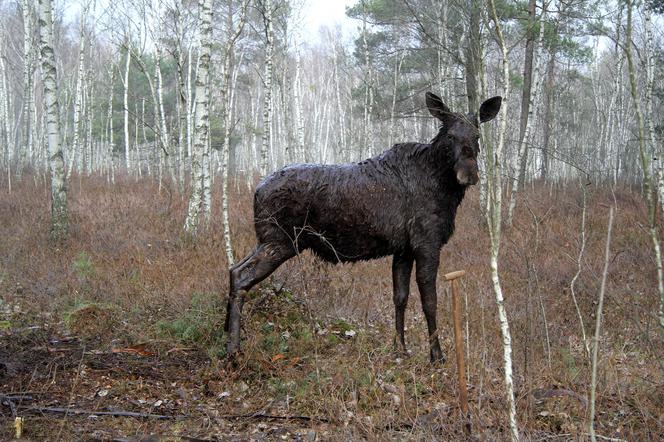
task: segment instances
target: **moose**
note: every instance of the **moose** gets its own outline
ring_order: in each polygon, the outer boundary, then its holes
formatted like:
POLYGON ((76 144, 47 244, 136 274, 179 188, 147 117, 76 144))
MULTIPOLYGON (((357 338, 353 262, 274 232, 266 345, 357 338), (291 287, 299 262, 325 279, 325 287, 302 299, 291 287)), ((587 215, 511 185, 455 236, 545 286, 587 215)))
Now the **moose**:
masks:
POLYGON ((410 280, 414 262, 417 284, 428 329, 431 363, 446 361, 438 340, 436 320, 437 295, 436 282, 440 251, 453 234, 457 209, 465 194, 467 187, 478 183, 479 124, 494 119, 501 107, 502 97, 496 96, 481 103, 478 115, 473 112, 466 114, 452 112, 436 94, 426 92, 426 104, 429 112, 443 124, 429 145, 412 142, 397 144, 381 154, 358 163, 333 165, 295 164, 274 172, 260 183, 254 194, 254 223, 258 245, 249 254, 230 269, 230 286, 225 328, 228 333, 227 354, 233 361, 240 349, 240 330, 241 314, 245 293, 276 270, 285 261, 308 249, 323 260, 334 263, 375 259, 392 255, 393 299, 395 307, 396 344, 399 351, 406 352, 404 332, 404 316, 410 289, 410 280))

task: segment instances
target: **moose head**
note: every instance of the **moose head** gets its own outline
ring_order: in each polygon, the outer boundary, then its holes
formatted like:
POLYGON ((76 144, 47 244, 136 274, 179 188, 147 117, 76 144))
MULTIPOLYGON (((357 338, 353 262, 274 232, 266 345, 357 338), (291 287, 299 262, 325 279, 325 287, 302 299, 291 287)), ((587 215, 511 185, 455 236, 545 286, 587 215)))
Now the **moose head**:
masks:
POLYGON ((452 112, 437 95, 427 91, 426 98, 426 105, 432 115, 442 122, 441 134, 446 134, 446 144, 451 151, 451 155, 454 163, 453 167, 458 183, 464 186, 476 184, 479 180, 477 157, 479 153, 479 124, 494 119, 501 107, 502 97, 498 96, 488 99, 481 104, 479 111, 479 117, 474 113, 463 114, 452 112))

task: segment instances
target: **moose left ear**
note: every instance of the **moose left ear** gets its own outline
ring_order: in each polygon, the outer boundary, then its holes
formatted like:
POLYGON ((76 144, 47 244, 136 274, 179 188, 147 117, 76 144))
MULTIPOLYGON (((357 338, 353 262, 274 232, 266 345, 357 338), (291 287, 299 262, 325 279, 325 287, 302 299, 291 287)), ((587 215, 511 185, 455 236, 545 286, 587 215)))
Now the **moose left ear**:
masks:
POLYGON ((502 101, 502 97, 498 96, 485 100, 480 107, 479 114, 480 124, 491 120, 495 118, 499 111, 501 107, 502 101))

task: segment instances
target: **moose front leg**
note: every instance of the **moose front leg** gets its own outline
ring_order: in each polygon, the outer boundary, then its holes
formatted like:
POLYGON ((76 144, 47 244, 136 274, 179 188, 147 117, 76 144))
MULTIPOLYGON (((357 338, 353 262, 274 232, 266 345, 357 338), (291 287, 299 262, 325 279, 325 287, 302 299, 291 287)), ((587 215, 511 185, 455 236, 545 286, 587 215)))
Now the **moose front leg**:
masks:
POLYGON ((445 362, 445 358, 442 352, 439 342, 436 321, 437 300, 436 285, 436 280, 439 261, 439 255, 437 250, 434 252, 422 253, 416 254, 416 278, 420 294, 423 311, 427 322, 430 350, 430 359, 432 363, 441 362, 445 362))
POLYGON ((410 253, 405 253, 401 254, 395 254, 393 258, 392 268, 393 284, 393 299, 395 307, 395 325, 396 329, 395 344, 396 350, 404 354, 407 353, 404 334, 404 317, 410 290, 410 280, 412 269, 414 259, 410 253))

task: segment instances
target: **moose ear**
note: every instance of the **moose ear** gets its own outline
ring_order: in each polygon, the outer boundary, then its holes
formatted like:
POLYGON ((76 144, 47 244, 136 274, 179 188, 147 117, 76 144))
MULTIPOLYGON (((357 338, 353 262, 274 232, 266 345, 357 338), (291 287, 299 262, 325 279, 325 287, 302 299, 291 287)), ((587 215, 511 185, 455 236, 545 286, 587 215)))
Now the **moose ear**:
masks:
POLYGON ((446 106, 438 96, 430 92, 426 92, 426 104, 428 109, 432 116, 442 121, 446 121, 449 117, 451 113, 450 109, 446 106))
POLYGON ((479 114, 479 118, 481 123, 489 121, 495 118, 499 111, 501 107, 502 101, 502 97, 498 96, 487 99, 480 107, 479 114))

